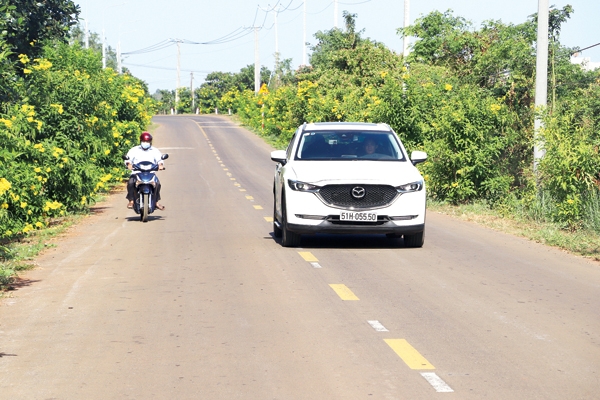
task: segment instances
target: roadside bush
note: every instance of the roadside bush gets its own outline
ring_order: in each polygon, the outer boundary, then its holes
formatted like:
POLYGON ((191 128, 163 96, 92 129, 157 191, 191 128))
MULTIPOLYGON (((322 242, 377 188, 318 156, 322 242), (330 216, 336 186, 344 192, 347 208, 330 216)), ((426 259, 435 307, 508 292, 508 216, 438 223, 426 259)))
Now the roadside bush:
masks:
POLYGON ((544 189, 552 192, 557 206, 552 216, 555 221, 567 224, 572 228, 582 226, 590 218, 595 219, 594 215, 600 212, 596 196, 600 181, 600 82, 595 82, 585 89, 576 91, 570 96, 558 104, 553 113, 546 118, 546 124, 543 133, 543 146, 545 154, 540 163, 541 182, 544 189), (589 216, 584 219, 584 214, 589 216))
POLYGON ((256 96, 250 91, 227 93, 220 101, 230 104, 243 122, 266 135, 277 138, 282 148, 288 142, 295 129, 304 122, 348 121, 385 122, 395 130, 409 151, 422 150, 428 153, 429 161, 419 166, 428 183, 428 194, 433 199, 454 204, 475 202, 484 203, 505 214, 518 212, 539 221, 550 221, 569 229, 598 227, 600 177, 600 73, 585 71, 569 62, 570 51, 558 42, 561 23, 567 20, 572 10, 570 6, 551 10, 551 62, 549 112, 546 116, 543 141, 546 154, 535 177, 533 172, 534 67, 535 17, 520 25, 506 25, 498 21, 488 21, 478 30, 473 30, 469 22, 448 13, 436 12, 417 20, 414 27, 399 31, 419 38, 408 60, 355 32, 354 15, 345 14, 346 28, 317 33, 310 66, 300 68, 289 83, 268 94, 256 96))
POLYGON ((87 207, 97 193, 107 190, 112 184, 122 181, 125 171, 122 167, 120 156, 137 140, 137 136, 149 123, 154 110, 145 87, 139 80, 127 75, 119 75, 109 69, 102 69, 99 54, 81 49, 78 45, 57 44, 45 47, 42 58, 31 60, 23 54, 18 60, 25 76, 14 85, 22 100, 18 104, 4 105, 5 112, 0 118, 0 237, 9 238, 46 226, 49 218, 87 207))

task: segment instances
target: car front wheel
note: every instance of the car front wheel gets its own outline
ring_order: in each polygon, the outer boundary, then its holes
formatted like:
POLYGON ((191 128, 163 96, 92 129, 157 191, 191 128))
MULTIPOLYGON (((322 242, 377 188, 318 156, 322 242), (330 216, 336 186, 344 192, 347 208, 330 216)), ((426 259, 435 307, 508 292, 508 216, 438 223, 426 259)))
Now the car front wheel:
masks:
POLYGON ((277 224, 276 204, 276 200, 274 195, 273 208, 273 231, 274 237, 279 238, 283 237, 282 236, 282 230, 277 224))
POLYGON ((301 236, 300 234, 289 231, 287 227, 287 216, 286 203, 285 194, 282 197, 282 220, 281 224, 282 228, 282 247, 299 247, 301 240, 301 236))

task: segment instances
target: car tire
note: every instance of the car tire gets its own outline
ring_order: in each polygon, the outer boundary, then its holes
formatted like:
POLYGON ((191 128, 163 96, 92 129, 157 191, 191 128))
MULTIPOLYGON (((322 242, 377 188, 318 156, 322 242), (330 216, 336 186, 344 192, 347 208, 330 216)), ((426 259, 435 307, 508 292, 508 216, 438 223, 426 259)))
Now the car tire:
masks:
POLYGON ((282 236, 282 230, 281 228, 277 226, 276 204, 276 200, 274 195, 273 208, 273 234, 275 238, 281 238, 282 236))
POLYGON ((301 235, 297 233, 289 231, 287 228, 287 213, 285 199, 285 195, 282 195, 282 223, 281 221, 282 229, 282 247, 299 247, 301 240, 301 235))
POLYGON ((405 247, 410 248, 419 248, 423 246, 424 242, 424 238, 425 232, 423 231, 418 233, 410 235, 404 235, 404 243, 405 247))

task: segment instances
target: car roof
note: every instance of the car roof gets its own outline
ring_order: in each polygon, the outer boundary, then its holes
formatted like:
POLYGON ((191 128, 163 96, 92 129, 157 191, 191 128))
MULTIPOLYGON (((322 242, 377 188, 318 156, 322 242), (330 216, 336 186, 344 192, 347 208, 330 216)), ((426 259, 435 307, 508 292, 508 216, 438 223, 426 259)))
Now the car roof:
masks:
POLYGON ((350 131, 354 130, 359 131, 385 131, 390 132, 393 130, 386 124, 382 123, 376 124, 377 123, 354 122, 319 122, 315 123, 308 123, 303 126, 303 131, 321 131, 319 130, 328 131, 336 130, 345 131, 350 131))

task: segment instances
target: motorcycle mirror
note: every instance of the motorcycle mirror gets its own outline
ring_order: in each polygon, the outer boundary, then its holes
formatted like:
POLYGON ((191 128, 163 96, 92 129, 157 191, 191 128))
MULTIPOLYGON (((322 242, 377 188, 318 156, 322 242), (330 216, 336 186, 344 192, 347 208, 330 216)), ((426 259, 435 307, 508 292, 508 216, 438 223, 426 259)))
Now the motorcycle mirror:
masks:
POLYGON ((163 154, 161 157, 162 160, 168 159, 169 157, 169 155, 167 154, 163 154))
POLYGON ((129 157, 127 155, 123 155, 122 158, 124 160, 129 160, 129 157))

